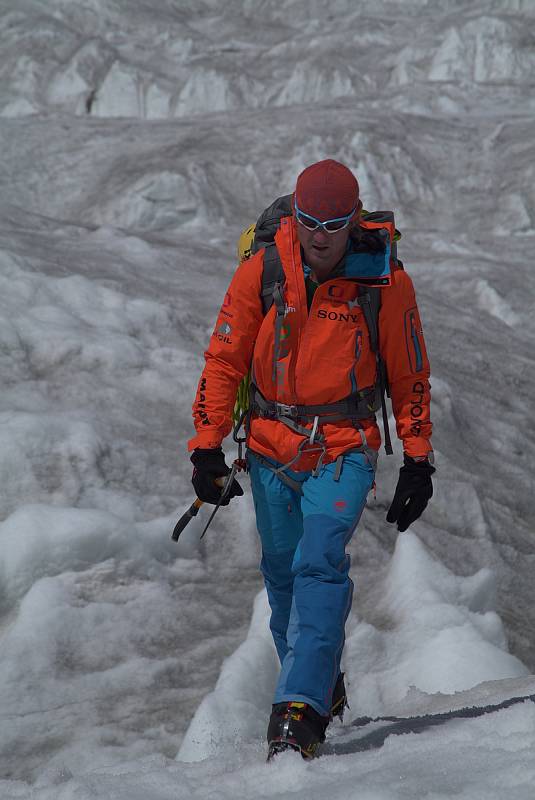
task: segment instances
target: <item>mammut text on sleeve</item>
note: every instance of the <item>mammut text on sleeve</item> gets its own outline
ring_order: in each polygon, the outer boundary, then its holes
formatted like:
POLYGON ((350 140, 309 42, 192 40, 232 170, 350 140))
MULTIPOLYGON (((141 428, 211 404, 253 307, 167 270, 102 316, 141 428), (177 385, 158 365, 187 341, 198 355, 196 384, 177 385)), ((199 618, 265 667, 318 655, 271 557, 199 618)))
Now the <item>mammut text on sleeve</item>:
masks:
POLYGON ((206 411, 206 390, 207 378, 203 376, 201 379, 199 386, 199 393, 197 405, 197 412, 200 419, 202 425, 211 425, 208 415, 206 411))
POLYGON ((232 417, 238 385, 249 369, 258 330, 263 320, 261 297, 261 279, 263 260, 262 251, 239 266, 226 293, 205 354, 205 366, 201 376, 192 410, 196 434, 188 443, 189 449, 218 447, 232 429, 232 417))

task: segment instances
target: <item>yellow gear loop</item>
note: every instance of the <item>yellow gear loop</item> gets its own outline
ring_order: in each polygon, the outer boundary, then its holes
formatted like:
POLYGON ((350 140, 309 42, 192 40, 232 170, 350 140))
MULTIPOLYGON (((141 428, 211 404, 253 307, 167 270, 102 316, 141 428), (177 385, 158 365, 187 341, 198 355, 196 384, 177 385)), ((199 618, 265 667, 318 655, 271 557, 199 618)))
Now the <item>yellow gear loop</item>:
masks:
MULTIPOLYGON (((233 420, 235 427, 249 407, 250 372, 248 372, 242 380, 238 388, 233 414, 233 420)), ((238 241, 237 251, 239 262, 241 263, 252 255, 251 249, 253 244, 255 233, 256 225, 254 223, 242 231, 238 241)))

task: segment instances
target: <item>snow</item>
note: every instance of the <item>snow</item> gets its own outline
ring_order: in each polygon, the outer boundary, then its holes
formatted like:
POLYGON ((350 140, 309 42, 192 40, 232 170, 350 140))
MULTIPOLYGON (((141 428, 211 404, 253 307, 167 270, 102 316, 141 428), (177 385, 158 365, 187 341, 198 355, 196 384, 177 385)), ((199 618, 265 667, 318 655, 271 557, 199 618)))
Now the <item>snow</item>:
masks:
POLYGON ((534 9, 530 0, 430 4, 421 0, 370 3, 282 1, 146 3, 141 0, 30 0, 18 5, 3 0, 0 5, 0 168, 3 188, 0 209, 0 792, 1 800, 58 800, 282 797, 437 800, 532 800, 535 777, 535 670, 533 345, 534 337, 532 249, 535 232, 533 50, 529 43, 534 9), (436 461, 435 495, 423 518, 400 536, 384 521, 402 454, 380 460, 376 501, 371 498, 351 547, 356 592, 344 659, 350 705, 344 725, 332 724, 322 758, 307 764, 292 753, 267 766, 264 736, 278 667, 268 628, 269 611, 257 569, 259 555, 250 493, 220 512, 203 541, 204 509, 175 544, 169 538, 176 520, 193 499, 186 442, 191 435, 190 407, 215 313, 234 269, 237 236, 273 198, 292 189, 297 173, 307 164, 330 155, 355 168, 366 208, 393 207, 403 235, 398 251, 414 280, 431 358, 436 461))

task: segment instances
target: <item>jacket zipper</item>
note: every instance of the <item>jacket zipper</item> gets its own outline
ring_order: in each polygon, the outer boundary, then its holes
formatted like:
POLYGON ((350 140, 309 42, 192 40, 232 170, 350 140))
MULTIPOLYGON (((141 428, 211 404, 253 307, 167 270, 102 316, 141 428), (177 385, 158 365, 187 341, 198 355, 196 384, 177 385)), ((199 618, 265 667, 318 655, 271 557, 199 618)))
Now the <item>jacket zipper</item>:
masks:
POLYGON ((415 371, 417 372, 421 371, 423 364, 423 359, 421 347, 419 340, 418 335, 416 324, 416 316, 412 311, 409 318, 410 325, 411 335, 415 356, 415 371))

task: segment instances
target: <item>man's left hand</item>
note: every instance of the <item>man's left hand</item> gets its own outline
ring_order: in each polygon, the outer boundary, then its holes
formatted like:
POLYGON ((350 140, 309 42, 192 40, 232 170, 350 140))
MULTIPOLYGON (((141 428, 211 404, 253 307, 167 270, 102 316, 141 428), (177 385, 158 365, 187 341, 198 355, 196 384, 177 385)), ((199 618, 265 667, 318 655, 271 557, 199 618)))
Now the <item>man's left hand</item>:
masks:
POLYGON ((433 488, 431 476, 436 470, 427 459, 418 461, 405 454, 404 459, 404 465, 400 470, 399 478, 392 503, 386 517, 389 523, 397 522, 398 531, 403 532, 416 520, 421 516, 433 494, 433 488))

